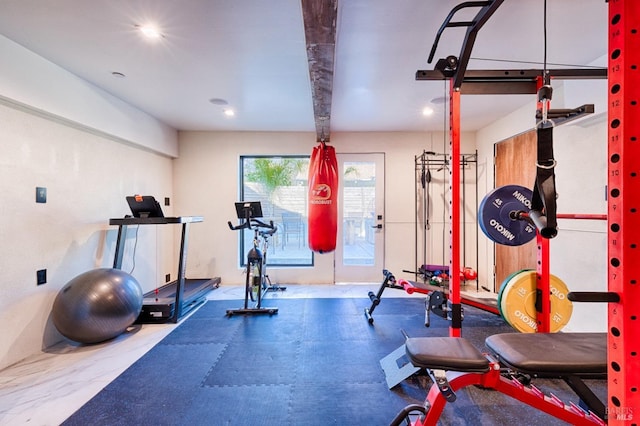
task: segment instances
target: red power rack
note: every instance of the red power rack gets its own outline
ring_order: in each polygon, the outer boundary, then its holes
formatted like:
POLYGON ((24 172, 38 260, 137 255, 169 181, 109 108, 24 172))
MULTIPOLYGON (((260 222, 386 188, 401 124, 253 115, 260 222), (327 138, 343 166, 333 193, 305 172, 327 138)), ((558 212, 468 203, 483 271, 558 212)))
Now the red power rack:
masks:
POLYGON ((640 3, 636 0, 609 0, 608 127, 608 291, 620 295, 620 302, 608 304, 608 425, 636 424, 640 422, 640 250, 640 151, 639 143, 640 133, 640 33, 640 3))
POLYGON ((460 271, 460 211, 461 207, 460 184, 460 154, 461 150, 460 127, 460 90, 454 86, 454 80, 450 79, 450 118, 449 122, 450 128, 450 169, 450 187, 448 192, 450 196, 450 214, 449 221, 451 225, 450 232, 450 262, 449 299, 452 310, 450 332, 450 337, 461 337, 462 314, 460 288, 460 277, 458 271, 460 271))

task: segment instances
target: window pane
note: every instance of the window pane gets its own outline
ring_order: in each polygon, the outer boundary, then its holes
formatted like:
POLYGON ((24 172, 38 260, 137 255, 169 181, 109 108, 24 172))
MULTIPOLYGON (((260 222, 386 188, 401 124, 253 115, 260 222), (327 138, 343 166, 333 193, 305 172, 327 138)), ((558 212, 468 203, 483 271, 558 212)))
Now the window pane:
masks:
MULTIPOLYGON (((309 156, 242 156, 241 160, 241 192, 240 196, 242 201, 261 201, 264 221, 273 221, 279 229, 270 240, 267 255, 267 265, 290 266, 313 266, 313 252, 308 248, 307 237, 307 205, 309 156)), ((241 265, 246 264, 246 253, 252 247, 253 231, 242 230, 240 249, 241 265)))
POLYGON ((343 173, 343 241, 343 265, 373 265, 375 258, 375 240, 374 236, 375 216, 375 189, 376 177, 375 162, 345 162, 343 173))

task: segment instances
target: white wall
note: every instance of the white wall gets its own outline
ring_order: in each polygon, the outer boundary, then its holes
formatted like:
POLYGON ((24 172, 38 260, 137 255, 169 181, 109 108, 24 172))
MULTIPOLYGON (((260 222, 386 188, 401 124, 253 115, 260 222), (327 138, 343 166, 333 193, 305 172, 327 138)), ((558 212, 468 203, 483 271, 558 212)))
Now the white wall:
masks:
MULTIPOLYGON (((173 197, 171 157, 177 155, 177 132, 159 121, 113 97, 5 38, 0 35, 0 54, 4 60, 0 72, 0 213, 0 273, 0 369, 41 351, 61 340, 50 319, 51 306, 58 291, 73 277, 90 269, 112 265, 117 227, 108 226, 109 217, 123 217, 128 211, 124 196, 139 193, 150 194, 160 197, 173 197), (47 204, 35 203, 36 186, 47 188, 47 204), (36 286, 36 270, 47 269, 47 284, 36 286)), ((174 230, 142 227, 139 231, 134 275, 147 291, 163 283, 166 272, 176 274, 174 230)), ((127 255, 132 253, 135 232, 130 230, 127 244, 127 255)), ((122 269, 130 271, 132 267, 131 257, 127 256, 122 269)))
MULTIPOLYGON (((558 127, 554 131, 554 154, 558 163, 555 171, 556 179, 558 213, 583 213, 606 214, 605 188, 607 177, 607 136, 606 109, 607 89, 605 80, 575 80, 554 83, 554 96, 551 108, 574 108, 587 103, 595 103, 595 114, 558 127)), ((606 260, 607 248, 606 221, 559 220, 559 234, 550 244, 550 272, 559 277, 574 291, 607 291, 606 260)), ((480 178, 480 191, 485 194, 493 188, 493 151, 495 143, 535 127, 535 100, 532 95, 532 103, 518 110, 476 133, 480 160, 490 166, 480 178)), ((573 316, 564 331, 607 331, 606 304, 573 303, 573 316)), ((494 245, 480 233, 481 256, 479 272, 481 281, 493 282, 492 272, 494 245)))
POLYGON ((59 117, 67 121, 68 126, 76 123, 86 130, 90 130, 103 135, 173 157, 177 156, 177 131, 152 117, 69 72, 0 35, 0 56, 3 60, 0 72, 0 100, 26 106, 33 111, 42 111, 45 115, 59 117))
MULTIPOLYGON (((0 134, 0 207, 2 219, 0 226, 0 257, 2 264, 2 280, 0 284, 0 369, 60 341, 61 337, 51 324, 50 313, 54 298, 63 285, 75 276, 90 269, 112 266, 117 227, 107 225, 109 218, 122 216, 129 211, 124 196, 139 193, 172 197, 172 178, 171 159, 91 134, 23 111, 0 105, 0 120, 3 124, 0 134), (47 203, 35 203, 36 186, 47 188, 47 203), (47 283, 36 287, 36 272, 40 269, 47 269, 47 283)), ((142 226, 138 234, 138 243, 134 275, 147 291, 164 282, 164 274, 174 256, 162 246, 173 246, 173 233, 142 226)), ((130 229, 126 254, 131 254, 135 231, 130 229)), ((123 270, 130 271, 132 267, 131 256, 126 257, 123 270)))
MULTIPOLYGON (((243 282, 242 272, 238 267, 238 243, 236 233, 229 230, 226 223, 235 217, 234 202, 238 201, 238 169, 240 155, 309 155, 315 144, 315 133, 203 132, 181 132, 179 136, 180 144, 180 157, 174 161, 174 188, 178 214, 204 216, 204 223, 193 225, 190 239, 187 272, 190 276, 221 276, 223 284, 239 284, 243 282)), ((336 147, 337 153, 385 152, 385 230, 385 267, 402 277, 402 269, 413 269, 415 240, 414 157, 424 150, 442 151, 443 136, 423 133, 340 133, 332 134, 331 144, 336 147)), ((314 268, 278 268, 270 265, 269 276, 277 283, 321 284, 333 283, 333 254, 316 254, 314 268)), ((468 151, 474 149, 474 136, 465 134, 463 138, 468 151)), ((432 242, 433 250, 441 250, 441 232, 435 232, 434 237, 438 242, 432 242)), ((439 217, 434 219, 436 231, 442 222, 439 217)), ((434 193, 443 193, 442 187, 435 187, 434 193)), ((433 257, 441 260, 442 254, 438 251, 433 257)))

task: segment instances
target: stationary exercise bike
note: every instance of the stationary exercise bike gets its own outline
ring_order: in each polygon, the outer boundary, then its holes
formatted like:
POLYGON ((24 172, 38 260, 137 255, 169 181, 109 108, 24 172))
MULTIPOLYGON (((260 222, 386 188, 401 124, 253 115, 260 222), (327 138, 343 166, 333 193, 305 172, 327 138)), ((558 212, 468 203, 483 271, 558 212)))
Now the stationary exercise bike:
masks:
POLYGON ((269 290, 285 290, 287 287, 273 286, 266 272, 266 262, 269 239, 277 231, 277 227, 271 220, 268 224, 258 219, 262 217, 262 211, 260 202, 241 202, 235 204, 238 218, 243 222, 235 227, 230 221, 228 224, 231 230, 237 230, 246 229, 254 231, 253 246, 247 253, 245 285, 244 306, 240 308, 227 310, 227 315, 240 314, 246 314, 267 313, 271 315, 278 312, 278 307, 262 307, 262 298, 269 290), (248 301, 255 302, 252 307, 248 301))

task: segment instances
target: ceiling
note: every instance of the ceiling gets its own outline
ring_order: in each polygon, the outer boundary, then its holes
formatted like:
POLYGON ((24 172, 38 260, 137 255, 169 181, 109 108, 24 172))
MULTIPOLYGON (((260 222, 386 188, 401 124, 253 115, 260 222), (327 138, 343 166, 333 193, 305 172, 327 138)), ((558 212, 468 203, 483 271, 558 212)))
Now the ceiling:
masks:
MULTIPOLYGON (((179 130, 246 131, 316 131, 301 0, 1 0, 0 5, 0 34, 179 130), (163 36, 153 43, 141 37, 136 27, 155 22, 163 36), (235 109, 236 115, 229 118, 222 113, 225 108, 235 109), (210 99, 224 99, 228 104, 222 105, 210 99)), ((458 0, 338 0, 330 109, 330 132, 371 131, 419 131, 444 130, 446 104, 430 101, 447 95, 447 85, 441 81, 415 81, 416 70, 434 68, 426 62, 438 28, 458 0), (436 111, 431 117, 422 116, 425 105, 436 111)), ((541 69, 544 57, 543 0, 506 0, 479 32, 467 69, 541 69)), ((607 3, 603 0, 547 0, 547 61, 551 67, 570 68, 589 64, 607 53, 607 3)), ((462 97, 462 131, 474 131, 532 100, 531 95, 467 96, 462 97)), ((450 28, 444 32, 433 60, 460 53, 465 28, 450 28)), ((470 20, 479 9, 468 9, 457 14, 455 20, 470 20)))

